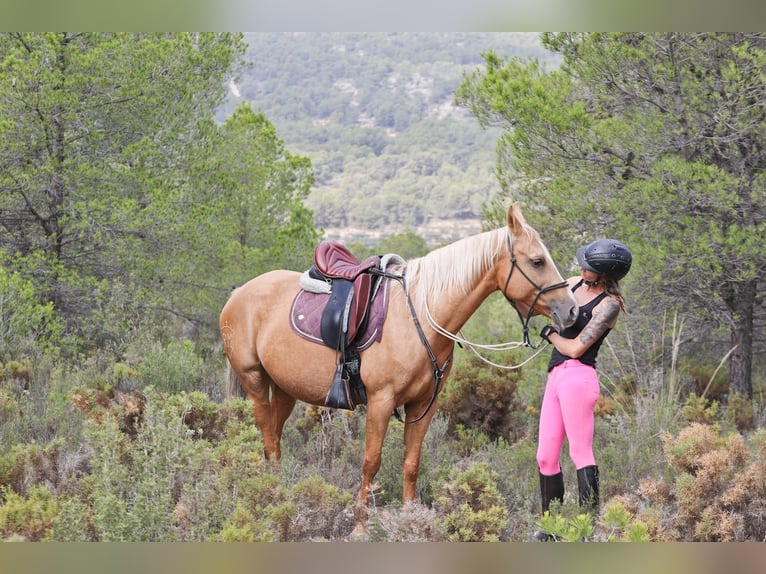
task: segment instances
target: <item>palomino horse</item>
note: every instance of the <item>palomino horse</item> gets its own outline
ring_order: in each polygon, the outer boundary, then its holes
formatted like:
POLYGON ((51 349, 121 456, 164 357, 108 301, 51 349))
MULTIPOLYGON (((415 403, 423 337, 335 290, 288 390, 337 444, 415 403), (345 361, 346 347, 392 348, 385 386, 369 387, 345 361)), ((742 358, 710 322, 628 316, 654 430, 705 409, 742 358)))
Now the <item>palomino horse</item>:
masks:
MULTIPOLYGON (((394 410, 403 407, 405 415, 403 478, 403 502, 414 500, 423 440, 436 409, 436 396, 450 370, 454 341, 435 330, 427 318, 452 333, 457 333, 490 294, 500 289, 522 318, 542 313, 560 327, 572 325, 577 315, 577 304, 536 231, 526 222, 517 203, 507 211, 507 227, 468 237, 392 269, 404 278, 390 289, 390 298, 381 339, 361 352, 361 378, 365 384, 367 397, 365 449, 361 486, 355 507, 355 534, 364 534, 368 511, 369 488, 381 464, 382 443, 394 410)), ((280 457, 280 440, 283 428, 297 400, 316 405, 323 405, 336 368, 336 351, 303 338, 292 331, 289 318, 292 302, 300 288, 298 271, 276 270, 260 275, 233 291, 220 316, 220 327, 229 363, 229 395, 237 391, 237 381, 253 404, 253 415, 262 435, 266 458, 276 462, 280 457)))

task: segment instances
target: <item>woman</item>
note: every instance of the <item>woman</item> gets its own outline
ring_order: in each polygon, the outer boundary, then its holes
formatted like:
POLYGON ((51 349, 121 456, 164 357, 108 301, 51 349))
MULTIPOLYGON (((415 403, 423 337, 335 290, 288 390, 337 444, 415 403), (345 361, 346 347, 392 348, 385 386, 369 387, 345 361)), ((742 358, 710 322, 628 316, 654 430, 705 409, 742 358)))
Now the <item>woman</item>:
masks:
POLYGON ((600 393, 598 377, 595 368, 597 355, 602 343, 617 321, 620 311, 626 310, 618 282, 628 273, 632 263, 632 254, 623 243, 610 239, 600 239, 578 249, 576 254, 582 276, 569 278, 568 282, 579 305, 579 314, 575 324, 559 333, 550 325, 545 325, 540 335, 554 347, 548 367, 548 377, 541 408, 537 457, 543 513, 548 511, 552 500, 564 501, 564 481, 559 459, 564 437, 568 438, 570 456, 577 470, 579 504, 597 512, 599 499, 599 475, 593 452, 594 419, 593 410, 600 393))

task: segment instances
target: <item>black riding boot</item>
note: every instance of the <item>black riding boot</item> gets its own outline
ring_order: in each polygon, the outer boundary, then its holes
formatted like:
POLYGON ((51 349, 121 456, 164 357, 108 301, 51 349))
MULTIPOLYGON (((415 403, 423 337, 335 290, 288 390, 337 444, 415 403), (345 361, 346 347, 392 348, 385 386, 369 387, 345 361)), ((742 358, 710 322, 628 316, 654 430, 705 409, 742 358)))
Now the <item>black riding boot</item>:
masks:
POLYGON ((598 513, 599 505, 599 475, 598 466, 592 465, 577 470, 579 497, 579 504, 583 507, 587 507, 595 513, 598 513))
MULTIPOLYGON (((546 475, 539 473, 542 508, 543 514, 549 511, 550 503, 555 500, 562 504, 565 490, 564 485, 563 473, 561 471, 554 475, 546 475)), ((534 539, 541 541, 555 541, 556 539, 553 535, 542 531, 536 531, 533 535, 534 539)))
POLYGON ((558 500, 562 504, 565 490, 564 485, 563 473, 561 471, 554 475, 546 475, 539 473, 541 495, 542 509, 543 513, 548 512, 550 503, 554 500, 558 500))

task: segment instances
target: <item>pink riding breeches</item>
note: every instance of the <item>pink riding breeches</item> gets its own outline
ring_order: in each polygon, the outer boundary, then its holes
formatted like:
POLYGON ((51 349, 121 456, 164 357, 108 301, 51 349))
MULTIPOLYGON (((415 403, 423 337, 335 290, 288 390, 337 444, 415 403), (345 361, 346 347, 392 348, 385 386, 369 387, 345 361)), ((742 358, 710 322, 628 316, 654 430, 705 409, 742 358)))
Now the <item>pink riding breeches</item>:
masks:
POLYGON ((584 364, 577 360, 570 359, 554 368, 549 372, 540 414, 537 459, 540 472, 545 475, 555 475, 561 471, 559 460, 562 446, 565 438, 569 440, 569 455, 577 469, 595 464, 593 449, 594 421, 593 410, 600 394, 598 377, 595 368, 584 364))

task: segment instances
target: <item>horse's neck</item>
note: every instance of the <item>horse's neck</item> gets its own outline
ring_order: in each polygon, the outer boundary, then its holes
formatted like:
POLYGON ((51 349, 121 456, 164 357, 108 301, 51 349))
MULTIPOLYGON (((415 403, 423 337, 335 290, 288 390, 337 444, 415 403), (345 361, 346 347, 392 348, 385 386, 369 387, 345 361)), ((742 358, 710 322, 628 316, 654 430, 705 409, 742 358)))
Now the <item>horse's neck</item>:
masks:
POLYGON ((498 232, 494 231, 468 238, 442 248, 439 253, 432 253, 421 261, 419 269, 426 284, 422 285, 418 294, 420 299, 419 314, 430 313, 433 319, 442 327, 455 334, 468 320, 488 296, 497 289, 497 282, 494 276, 494 263, 497 256, 498 232), (423 297, 427 300, 427 311, 423 306, 423 297))
POLYGON ((461 290, 454 289, 450 292, 443 294, 441 298, 430 305, 431 314, 436 322, 445 329, 456 334, 465 324, 492 292, 496 290, 496 282, 486 275, 476 282, 474 288, 465 293, 461 290))

